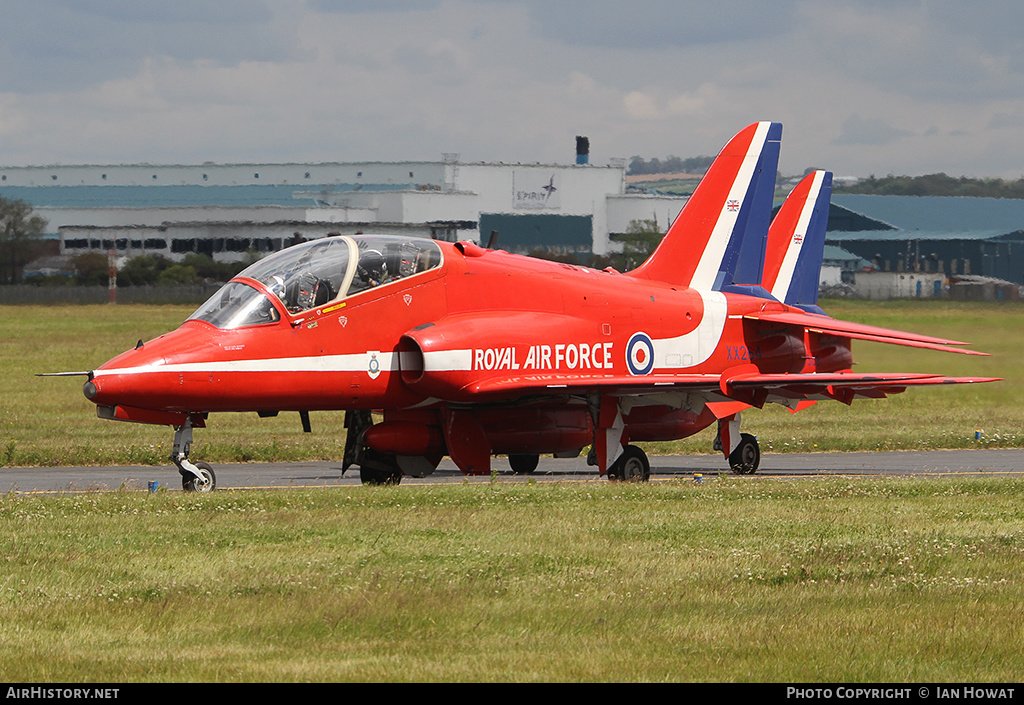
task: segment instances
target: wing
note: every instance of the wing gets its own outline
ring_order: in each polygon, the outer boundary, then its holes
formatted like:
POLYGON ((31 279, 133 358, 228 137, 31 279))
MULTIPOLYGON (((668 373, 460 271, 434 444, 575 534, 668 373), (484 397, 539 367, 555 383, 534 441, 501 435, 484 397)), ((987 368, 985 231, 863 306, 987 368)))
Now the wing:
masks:
POLYGON ((588 376, 551 373, 494 377, 473 381, 460 390, 457 396, 478 401, 508 398, 587 396, 597 394, 634 398, 636 405, 663 403, 673 395, 694 394, 703 398, 706 403, 740 402, 745 406, 760 406, 774 402, 794 409, 800 402, 831 399, 850 404, 855 397, 878 398, 905 391, 909 387, 939 385, 983 383, 999 380, 980 377, 952 377, 930 374, 898 373, 864 374, 849 372, 789 374, 761 374, 752 364, 717 374, 622 376, 588 376))

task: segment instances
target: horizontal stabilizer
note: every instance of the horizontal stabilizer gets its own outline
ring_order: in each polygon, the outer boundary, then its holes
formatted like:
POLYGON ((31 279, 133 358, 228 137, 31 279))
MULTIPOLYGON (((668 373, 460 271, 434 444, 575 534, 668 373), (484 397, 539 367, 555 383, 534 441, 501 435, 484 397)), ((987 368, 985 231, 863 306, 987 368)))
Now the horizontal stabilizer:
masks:
POLYGON ((996 378, 946 377, 941 375, 888 373, 870 374, 842 372, 836 373, 772 374, 752 374, 735 376, 724 383, 724 390, 729 397, 760 407, 769 402, 787 405, 797 405, 808 400, 832 399, 849 404, 857 397, 882 398, 890 394, 901 393, 912 386, 969 384, 1000 381, 996 378))
POLYGON ((743 317, 748 319, 802 327, 810 332, 828 334, 849 338, 971 355, 988 356, 986 353, 951 346, 968 345, 963 342, 838 320, 819 314, 768 311, 747 314, 743 317))
POLYGON ((901 387, 923 385, 983 383, 1000 380, 993 378, 969 377, 948 377, 940 375, 917 373, 884 373, 868 374, 846 373, 834 373, 754 374, 736 377, 726 383, 729 388, 785 389, 810 386, 815 387, 857 387, 861 388, 880 387, 901 387))

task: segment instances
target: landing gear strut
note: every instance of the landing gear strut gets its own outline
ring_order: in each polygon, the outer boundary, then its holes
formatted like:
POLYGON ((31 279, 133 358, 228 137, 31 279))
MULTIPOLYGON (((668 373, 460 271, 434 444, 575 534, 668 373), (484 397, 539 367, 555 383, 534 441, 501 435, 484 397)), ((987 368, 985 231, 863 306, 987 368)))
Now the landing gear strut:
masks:
POLYGON ((191 418, 188 418, 183 426, 175 426, 175 434, 170 459, 176 466, 182 478, 182 487, 184 492, 200 492, 205 493, 213 491, 216 487, 216 479, 214 471, 208 463, 202 462, 194 464, 188 460, 192 439, 192 427, 191 418))

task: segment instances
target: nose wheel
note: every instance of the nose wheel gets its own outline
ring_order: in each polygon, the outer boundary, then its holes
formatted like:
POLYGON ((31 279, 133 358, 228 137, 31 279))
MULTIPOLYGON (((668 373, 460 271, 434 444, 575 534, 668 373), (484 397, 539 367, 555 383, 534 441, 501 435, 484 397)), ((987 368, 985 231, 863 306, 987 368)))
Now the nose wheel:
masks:
POLYGON ((212 492, 216 487, 216 479, 215 474, 211 466, 206 462, 193 463, 188 459, 192 438, 192 428, 191 419, 187 419, 184 425, 175 427, 175 434, 170 459, 176 466, 182 478, 182 487, 184 492, 196 492, 205 493, 212 492))
POLYGON ((205 493, 213 491, 216 486, 216 479, 215 474, 211 466, 208 463, 200 462, 193 465, 197 469, 198 475, 190 473, 182 473, 182 487, 184 492, 196 492, 205 493))

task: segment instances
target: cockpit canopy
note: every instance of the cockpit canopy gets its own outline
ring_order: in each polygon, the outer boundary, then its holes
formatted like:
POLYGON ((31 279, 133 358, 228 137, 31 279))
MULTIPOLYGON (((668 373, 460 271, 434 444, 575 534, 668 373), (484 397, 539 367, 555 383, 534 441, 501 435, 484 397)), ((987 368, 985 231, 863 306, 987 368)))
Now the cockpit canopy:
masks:
MULTIPOLYGON (((241 272, 236 278, 250 278, 259 282, 280 301, 289 313, 294 314, 438 267, 442 260, 441 250, 433 240, 411 237, 381 236, 339 236, 315 240, 288 248, 258 261, 241 272)), ((223 287, 189 318, 203 320, 221 328, 228 329, 277 321, 281 315, 267 296, 248 284, 234 280, 223 287)))

